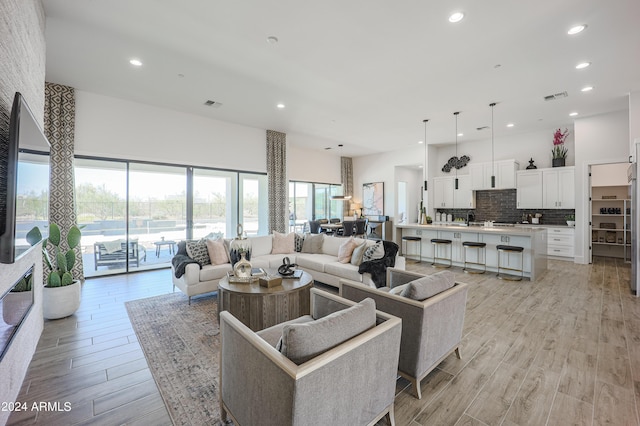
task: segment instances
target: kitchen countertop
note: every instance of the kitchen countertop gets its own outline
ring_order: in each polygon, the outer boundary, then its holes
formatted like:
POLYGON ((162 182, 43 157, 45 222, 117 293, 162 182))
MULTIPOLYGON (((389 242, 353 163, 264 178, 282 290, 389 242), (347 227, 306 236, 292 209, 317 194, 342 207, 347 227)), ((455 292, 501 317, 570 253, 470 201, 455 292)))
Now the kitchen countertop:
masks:
POLYGON ((530 236, 539 232, 546 232, 544 225, 527 225, 521 226, 517 225, 511 226, 495 226, 491 227, 458 225, 452 224, 437 224, 423 225, 415 223, 416 224, 400 224, 396 225, 397 228, 406 229, 414 229, 452 231, 470 233, 480 233, 506 235, 530 236))

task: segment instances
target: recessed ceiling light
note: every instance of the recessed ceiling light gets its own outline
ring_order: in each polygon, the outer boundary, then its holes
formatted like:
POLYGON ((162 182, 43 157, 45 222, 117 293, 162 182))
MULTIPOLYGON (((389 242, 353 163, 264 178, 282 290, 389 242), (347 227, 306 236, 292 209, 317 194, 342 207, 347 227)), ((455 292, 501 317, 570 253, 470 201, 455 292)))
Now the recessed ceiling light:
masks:
POLYGON ((457 136, 459 137, 461 137, 465 134, 461 133, 458 133, 457 136))
POLYGON ((278 38, 274 36, 270 36, 268 37, 267 38, 267 42, 270 44, 277 44, 279 40, 278 39, 278 38))
POLYGON ((425 142, 421 141, 418 141, 418 144, 422 144, 425 142))
POLYGON ((592 64, 589 62, 584 62, 577 64, 575 68, 578 69, 583 69, 588 67, 592 64))
POLYGON ((593 86, 587 86, 581 89, 582 92, 587 92, 593 90, 593 86))
POLYGON ((505 126, 509 128, 514 127, 514 124, 513 123, 509 123, 505 126))
POLYGON ((460 12, 456 12, 449 16, 448 20, 452 23, 456 23, 460 21, 464 18, 464 13, 460 12))
POLYGON ((142 62, 138 59, 134 59, 136 58, 132 59, 128 62, 132 65, 138 67, 142 66, 142 62))
POLYGON ((277 108, 281 109, 285 108, 285 105, 283 103, 279 103, 275 106, 277 106, 277 108))
POLYGON ((573 35, 577 34, 581 32, 588 27, 586 26, 588 25, 578 25, 573 27, 568 30, 567 34, 572 35, 573 35))
POLYGON ((578 112, 572 112, 568 115, 571 116, 577 116, 578 114, 578 112))

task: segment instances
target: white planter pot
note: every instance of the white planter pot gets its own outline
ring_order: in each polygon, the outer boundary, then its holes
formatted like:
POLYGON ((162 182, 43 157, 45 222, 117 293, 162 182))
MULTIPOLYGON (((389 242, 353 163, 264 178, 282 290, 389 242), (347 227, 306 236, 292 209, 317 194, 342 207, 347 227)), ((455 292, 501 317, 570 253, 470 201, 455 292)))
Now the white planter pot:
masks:
POLYGON ((81 297, 81 285, 80 281, 76 281, 72 284, 67 286, 51 288, 45 287, 43 289, 43 315, 45 319, 55 319, 64 318, 74 314, 80 305, 81 297))

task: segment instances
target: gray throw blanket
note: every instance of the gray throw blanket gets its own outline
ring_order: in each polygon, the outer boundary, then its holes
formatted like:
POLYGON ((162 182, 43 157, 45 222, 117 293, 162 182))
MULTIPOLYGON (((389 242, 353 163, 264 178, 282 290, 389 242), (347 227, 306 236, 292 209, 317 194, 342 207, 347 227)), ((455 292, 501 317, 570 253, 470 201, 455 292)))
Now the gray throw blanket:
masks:
POLYGON ((370 273, 373 281, 377 288, 386 286, 386 271, 387 267, 395 267, 395 258, 400 247, 395 243, 391 241, 383 241, 383 245, 385 253, 383 258, 364 262, 359 267, 359 273, 362 274, 366 272, 370 273))

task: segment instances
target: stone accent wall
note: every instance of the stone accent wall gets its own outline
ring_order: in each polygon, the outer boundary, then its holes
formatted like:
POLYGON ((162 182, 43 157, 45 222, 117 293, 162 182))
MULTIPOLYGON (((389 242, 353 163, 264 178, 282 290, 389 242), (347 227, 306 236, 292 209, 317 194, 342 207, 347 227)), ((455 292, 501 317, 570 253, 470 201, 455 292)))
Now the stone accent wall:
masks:
MULTIPOLYGON (((510 223, 521 222, 524 216, 531 214, 532 216, 538 213, 542 214, 541 224, 552 225, 566 225, 566 216, 571 215, 575 215, 575 209, 539 209, 535 210, 521 209, 516 208, 517 204, 516 189, 508 189, 504 190, 496 190, 476 191, 476 208, 471 210, 475 215, 475 221, 493 220, 497 222, 506 222, 510 223)), ((451 213, 453 217, 466 218, 470 209, 438 209, 439 212, 451 213)))
MULTIPOLYGON (((40 0, 0 0, 0 150, 7 150, 9 118, 15 91, 21 92, 41 125, 43 124, 44 108, 45 54, 45 39, 44 35, 45 21, 44 10, 40 0)), ((43 328, 42 305, 42 285, 35 285, 35 304, 22 325, 0 363, 0 401, 8 402, 15 401, 43 328)), ((10 265, 0 264, 0 293, 6 292, 31 265, 36 265, 35 283, 42 283, 42 258, 40 246, 33 248, 17 262, 10 265)), ((0 425, 7 422, 10 412, 4 410, 0 415, 0 425)), ((0 182, 0 187, 6 186, 6 182, 0 182)))

